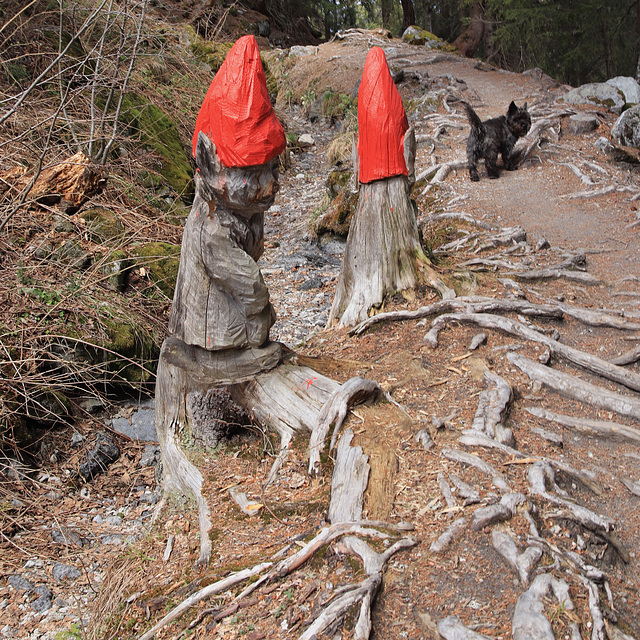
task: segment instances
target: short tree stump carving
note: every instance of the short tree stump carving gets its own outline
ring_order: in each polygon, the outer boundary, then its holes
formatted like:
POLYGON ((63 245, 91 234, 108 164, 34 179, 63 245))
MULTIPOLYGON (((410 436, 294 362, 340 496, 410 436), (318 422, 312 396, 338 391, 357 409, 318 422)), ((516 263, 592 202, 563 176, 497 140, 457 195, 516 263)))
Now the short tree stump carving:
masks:
POLYGON ((359 134, 357 149, 354 140, 354 167, 360 186, 359 199, 351 224, 339 279, 329 318, 329 325, 352 326, 366 319, 371 311, 380 308, 387 296, 414 288, 422 282, 426 282, 441 292, 444 297, 453 297, 453 292, 439 279, 421 245, 414 204, 409 196, 414 180, 414 166, 416 143, 414 131, 409 126, 399 93, 392 80, 383 50, 374 46, 368 54, 359 91, 358 106, 359 134))

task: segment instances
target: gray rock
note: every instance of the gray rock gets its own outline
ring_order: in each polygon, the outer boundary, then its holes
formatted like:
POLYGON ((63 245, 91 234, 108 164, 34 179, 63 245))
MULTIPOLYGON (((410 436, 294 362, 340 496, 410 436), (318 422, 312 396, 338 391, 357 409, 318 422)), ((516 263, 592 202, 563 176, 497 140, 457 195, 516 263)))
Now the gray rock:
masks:
POLYGON ((402 39, 404 43, 420 46, 427 45, 430 47, 439 45, 443 42, 439 38, 432 33, 419 27, 412 25, 405 30, 402 35, 402 39))
POLYGON ((150 504, 148 505, 153 505, 158 503, 160 499, 158 493, 154 492, 146 492, 141 495, 139 499, 141 503, 150 504))
POLYGON ((640 86, 636 80, 631 77, 619 76, 607 80, 606 83, 612 85, 623 93, 627 104, 640 104, 640 86))
POLYGON ((100 540, 102 544, 107 545, 115 545, 113 546, 121 545, 125 543, 125 539, 123 535, 119 534, 108 534, 101 536, 100 540))
POLYGON ((122 518, 117 515, 113 515, 115 516, 108 516, 105 520, 106 523, 111 526, 121 527, 123 522, 122 518))
POLYGON ((595 115, 581 113, 570 116, 568 120, 568 125, 567 127, 570 134, 579 134, 590 133, 599 127, 599 121, 595 115))
POLYGON ((109 465, 116 461, 120 456, 120 451, 109 434, 105 432, 100 431, 97 435, 95 444, 93 449, 88 452, 86 461, 80 465, 79 474, 86 480, 91 480, 96 476, 106 471, 109 465))
POLYGON ((307 148, 315 145, 315 140, 310 134, 306 134, 306 133, 299 136, 298 140, 298 144, 302 149, 307 148))
POLYGON ((82 574, 80 570, 73 566, 61 563, 58 563, 53 566, 52 571, 53 578, 58 582, 65 580, 74 580, 80 577, 82 574))
POLYGON ((324 285, 324 279, 319 276, 313 276, 301 284, 298 289, 303 291, 308 290, 320 288, 324 285))
POLYGON ((133 411, 130 418, 120 417, 116 418, 111 421, 111 426, 114 430, 135 440, 146 442, 158 442, 158 438, 155 426, 155 420, 154 401, 151 399, 141 403, 136 410, 133 411))
POLYGON ((631 108, 626 111, 620 116, 611 129, 611 137, 619 144, 632 147, 640 148, 640 105, 631 108))
POLYGON ((83 546, 83 542, 80 536, 74 531, 66 527, 62 527, 57 529, 52 532, 53 542, 63 544, 67 546, 75 545, 79 547, 83 546))
POLYGON ((291 47, 289 51, 289 57, 302 56, 317 55, 318 47, 310 45, 304 46, 297 45, 291 47))
POLYGON ((148 467, 155 466, 160 459, 161 452, 159 447, 155 445, 150 444, 145 446, 139 464, 140 467, 148 467))
POLYGON ((610 84, 602 83, 589 83, 568 92, 561 99, 568 104, 590 104, 595 106, 608 108, 615 113, 620 113, 625 105, 625 98, 623 93, 618 89, 610 84))
POLYGON ((43 595, 32 602, 30 604, 33 610, 39 613, 42 613, 48 610, 52 607, 52 601, 51 596, 43 595))
POLYGON ((19 590, 23 590, 28 592, 33 590, 34 588, 31 582, 19 575, 13 574, 8 577, 8 582, 14 589, 19 590))

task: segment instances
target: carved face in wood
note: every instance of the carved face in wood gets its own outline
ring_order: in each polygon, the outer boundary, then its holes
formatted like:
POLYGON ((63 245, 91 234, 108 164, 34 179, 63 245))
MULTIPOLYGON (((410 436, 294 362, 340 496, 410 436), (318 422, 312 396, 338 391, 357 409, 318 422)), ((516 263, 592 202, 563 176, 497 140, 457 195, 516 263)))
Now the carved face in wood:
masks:
POLYGON ((274 203, 276 193, 279 189, 279 162, 277 157, 265 164, 245 167, 226 167, 222 164, 219 184, 215 188, 216 196, 223 204, 236 213, 253 213, 266 210, 274 203))
POLYGON ((223 205, 238 215, 251 215, 269 208, 273 203, 279 187, 279 159, 275 157, 266 163, 261 165, 238 167, 226 167, 220 162, 215 145, 206 135, 200 132, 196 149, 196 163, 199 169, 200 177, 204 184, 205 190, 212 199, 215 194, 216 199, 223 205))

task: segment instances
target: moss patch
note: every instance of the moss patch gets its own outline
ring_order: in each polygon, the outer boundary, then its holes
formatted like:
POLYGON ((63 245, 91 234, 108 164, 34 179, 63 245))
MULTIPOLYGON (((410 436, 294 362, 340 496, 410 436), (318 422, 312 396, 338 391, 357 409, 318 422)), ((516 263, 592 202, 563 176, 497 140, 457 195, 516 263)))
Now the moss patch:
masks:
POLYGON ((132 134, 139 136, 142 144, 157 154, 160 166, 158 171, 175 192, 185 199, 192 199, 194 191, 191 163, 186 153, 175 124, 161 109, 142 96, 132 93, 127 93, 123 99, 123 111, 121 117, 122 122, 127 126, 132 134))
POLYGON ((179 265, 180 251, 181 247, 177 245, 161 242, 156 242, 136 247, 133 254, 136 259, 134 262, 136 267, 144 267, 149 273, 151 278, 158 287, 169 299, 173 298, 179 265))

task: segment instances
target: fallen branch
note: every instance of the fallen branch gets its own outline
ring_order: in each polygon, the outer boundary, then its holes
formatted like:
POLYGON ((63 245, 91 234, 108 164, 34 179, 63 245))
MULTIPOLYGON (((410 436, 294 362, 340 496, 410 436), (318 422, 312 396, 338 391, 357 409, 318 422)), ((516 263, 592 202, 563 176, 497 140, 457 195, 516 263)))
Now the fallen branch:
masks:
POLYGON ((553 352, 571 363, 579 366, 586 370, 623 385, 636 391, 640 391, 640 375, 634 373, 610 363, 602 359, 559 342, 531 328, 520 322, 492 314, 478 313, 443 314, 432 322, 430 330, 425 336, 423 341, 434 348, 438 347, 438 335, 440 331, 453 322, 472 323, 484 328, 500 330, 523 339, 543 344, 553 352))
POLYGON ((621 366, 632 364, 640 360, 640 345, 634 348, 615 358, 610 361, 611 363, 616 365, 621 366))

